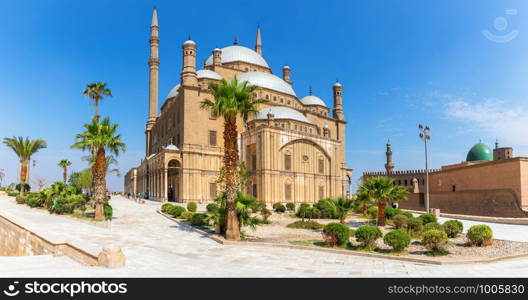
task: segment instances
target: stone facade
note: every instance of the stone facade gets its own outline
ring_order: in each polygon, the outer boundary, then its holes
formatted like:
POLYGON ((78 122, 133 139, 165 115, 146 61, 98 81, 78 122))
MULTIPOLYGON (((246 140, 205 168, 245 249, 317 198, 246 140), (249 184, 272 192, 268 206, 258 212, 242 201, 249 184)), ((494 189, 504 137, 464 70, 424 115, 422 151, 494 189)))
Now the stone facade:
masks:
POLYGON ((268 203, 291 201, 296 202, 313 202, 323 197, 334 197, 347 194, 352 178, 352 170, 346 167, 345 148, 345 129, 346 123, 342 106, 342 85, 336 82, 331 89, 333 96, 333 115, 323 101, 310 93, 310 97, 298 98, 292 86, 290 66, 284 66, 282 79, 274 75, 262 56, 263 47, 259 26, 254 51, 237 44, 220 49, 214 49, 202 70, 196 70, 197 44, 190 39, 182 44, 182 56, 183 62, 180 81, 171 91, 163 103, 159 115, 153 110, 157 102, 157 83, 159 62, 153 69, 151 61, 159 61, 157 48, 159 44, 157 15, 154 11, 151 29, 150 89, 149 116, 146 133, 146 157, 139 166, 130 170, 125 176, 125 192, 160 201, 199 202, 210 202, 219 191, 216 184, 222 163, 223 151, 223 120, 200 108, 201 100, 214 98, 207 84, 237 77, 257 87, 253 97, 270 101, 259 107, 260 112, 246 123, 238 119, 240 161, 245 164, 249 172, 249 183, 244 191, 268 203))

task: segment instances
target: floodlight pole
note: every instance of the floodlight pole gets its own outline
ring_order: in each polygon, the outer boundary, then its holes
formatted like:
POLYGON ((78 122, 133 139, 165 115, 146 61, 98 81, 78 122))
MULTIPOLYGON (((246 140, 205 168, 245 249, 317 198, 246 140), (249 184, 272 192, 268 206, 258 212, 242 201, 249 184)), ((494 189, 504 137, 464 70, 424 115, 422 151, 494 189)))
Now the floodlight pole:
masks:
POLYGON ((419 134, 420 140, 421 138, 424 142, 425 150, 425 170, 426 174, 425 187, 425 209, 426 213, 430 213, 429 196, 429 183, 428 156, 428 142, 431 138, 429 134, 430 128, 426 125, 425 127, 420 124, 419 124, 418 128, 420 132, 419 134))

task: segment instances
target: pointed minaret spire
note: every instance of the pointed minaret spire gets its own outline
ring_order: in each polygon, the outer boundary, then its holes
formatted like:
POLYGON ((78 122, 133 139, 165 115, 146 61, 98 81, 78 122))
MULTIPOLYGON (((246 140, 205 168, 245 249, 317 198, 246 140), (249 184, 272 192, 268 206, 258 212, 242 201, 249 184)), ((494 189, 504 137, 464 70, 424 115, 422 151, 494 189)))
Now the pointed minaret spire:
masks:
POLYGON ((151 31, 151 36, 149 41, 150 45, 150 58, 148 62, 149 68, 149 110, 148 119, 146 125, 146 154, 147 158, 151 154, 150 143, 150 133, 153 126, 158 115, 158 78, 160 61, 159 60, 159 31, 157 13, 156 7, 154 7, 152 16, 151 31))
POLYGON ((151 26, 158 26, 158 24, 157 11, 156 6, 154 6, 152 18, 152 21, 151 26))
POLYGON ((258 54, 262 56, 262 46, 261 33, 260 24, 259 24, 257 29, 256 42, 255 46, 255 50, 258 54))

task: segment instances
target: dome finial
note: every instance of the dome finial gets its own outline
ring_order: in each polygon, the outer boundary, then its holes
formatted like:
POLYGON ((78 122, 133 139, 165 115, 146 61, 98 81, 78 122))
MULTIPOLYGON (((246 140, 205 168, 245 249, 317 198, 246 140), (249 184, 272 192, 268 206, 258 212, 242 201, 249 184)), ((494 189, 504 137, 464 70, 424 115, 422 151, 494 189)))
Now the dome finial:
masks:
POLYGON ((188 36, 188 40, 192 40, 190 33, 188 36))
POLYGON ((236 35, 234 38, 234 42, 233 43, 234 45, 238 45, 238 40, 236 35))
POLYGON ((310 84, 309 89, 309 94, 311 97, 312 93, 312 87, 310 84))

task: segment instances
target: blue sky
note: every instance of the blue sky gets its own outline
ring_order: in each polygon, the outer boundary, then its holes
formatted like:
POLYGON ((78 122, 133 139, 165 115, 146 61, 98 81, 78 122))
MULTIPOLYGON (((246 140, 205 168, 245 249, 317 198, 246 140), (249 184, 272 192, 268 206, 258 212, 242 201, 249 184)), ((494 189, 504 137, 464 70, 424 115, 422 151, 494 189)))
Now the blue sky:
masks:
MULTIPOLYGON (((344 104, 347 127, 347 163, 354 171, 355 182, 364 170, 382 170, 385 161, 384 152, 387 139, 392 141, 396 169, 423 168, 423 144, 418 138, 417 124, 424 123, 431 125, 431 167, 464 161, 468 149, 480 139, 491 146, 498 137, 502 146, 514 146, 514 155, 528 156, 528 5, 527 1, 454 1, 395 0, 375 1, 129 1, 108 0, 74 1, 0 0, 0 137, 23 136, 46 139, 49 147, 35 155, 36 164, 31 178, 46 177, 49 183, 61 179, 62 171, 56 164, 62 157, 74 161, 72 169, 81 170, 87 165, 79 159, 84 153, 68 148, 93 113, 93 107, 81 93, 87 82, 106 81, 115 95, 100 105, 101 114, 118 123, 129 151, 118 157, 120 170, 123 174, 144 156, 144 134, 148 97, 148 40, 152 6, 157 4, 160 24, 160 105, 171 88, 178 83, 181 66, 181 44, 190 34, 198 45, 198 64, 208 57, 214 47, 229 46, 236 35, 241 45, 253 47, 257 24, 261 23, 264 58, 279 77, 284 64, 291 65, 295 92, 302 97, 308 93, 308 86, 331 107, 332 103, 331 86, 338 77, 344 88, 344 104)), ((14 153, 0 144, 0 167, 6 174, 3 185, 16 181, 18 166, 14 153)), ((122 178, 109 176, 109 187, 114 190, 122 190, 122 178)))

